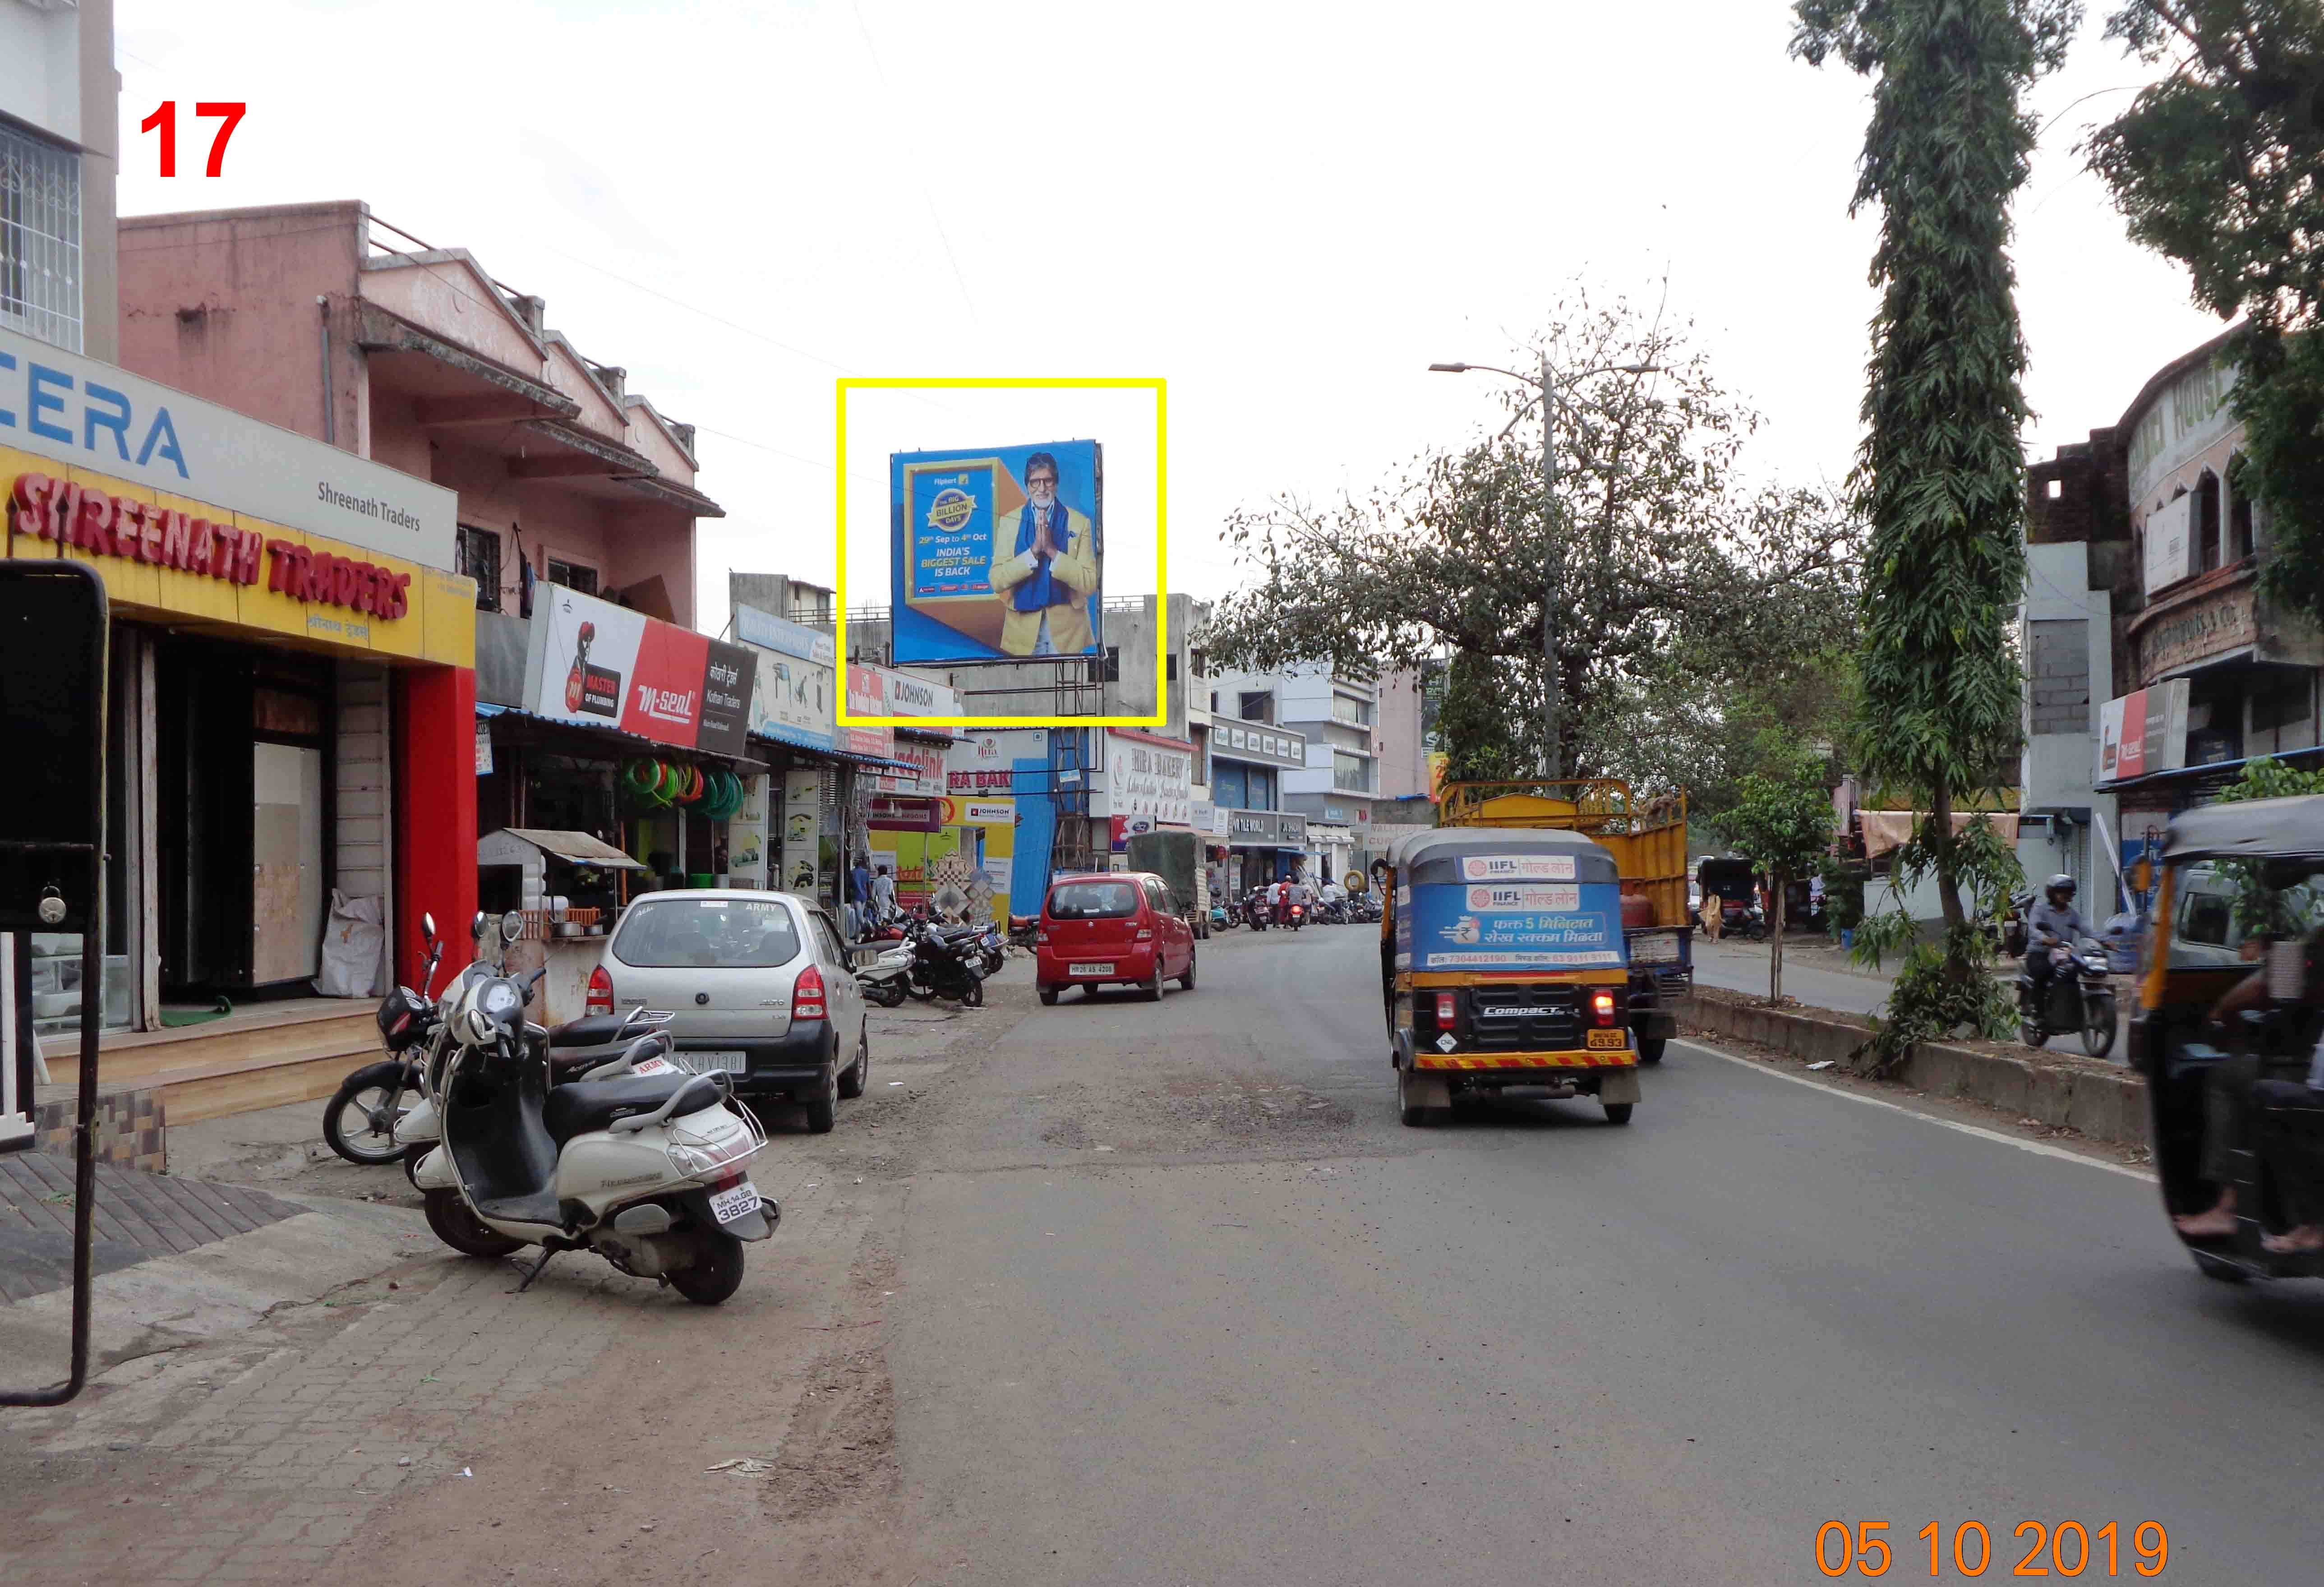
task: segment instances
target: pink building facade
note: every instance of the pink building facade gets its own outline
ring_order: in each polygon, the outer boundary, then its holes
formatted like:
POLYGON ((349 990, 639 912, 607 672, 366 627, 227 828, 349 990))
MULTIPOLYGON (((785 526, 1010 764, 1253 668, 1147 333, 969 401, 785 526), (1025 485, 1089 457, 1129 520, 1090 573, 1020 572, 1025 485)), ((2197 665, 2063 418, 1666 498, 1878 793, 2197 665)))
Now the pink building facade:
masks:
POLYGON ((464 249, 431 249, 377 220, 357 201, 128 217, 120 223, 121 362, 132 370, 456 490, 459 498, 461 570, 478 579, 481 609, 516 611, 524 560, 548 577, 690 628, 695 610, 695 519, 722 512, 696 486, 693 431, 626 389, 623 369, 588 359, 546 321, 543 301, 500 284, 464 249))

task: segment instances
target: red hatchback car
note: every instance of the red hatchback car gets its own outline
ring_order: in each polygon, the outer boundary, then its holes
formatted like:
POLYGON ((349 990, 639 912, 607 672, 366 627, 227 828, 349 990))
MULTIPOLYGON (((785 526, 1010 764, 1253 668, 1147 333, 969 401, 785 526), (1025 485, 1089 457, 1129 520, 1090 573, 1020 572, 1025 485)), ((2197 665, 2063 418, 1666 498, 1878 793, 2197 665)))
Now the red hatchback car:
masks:
POLYGON ((1054 1006, 1061 991, 1070 985, 1133 984, 1142 988, 1148 1001, 1160 1001, 1164 981, 1175 977, 1187 991, 1194 988, 1196 976, 1194 937, 1167 887, 1158 876, 1143 872, 1110 872, 1061 877, 1053 882, 1045 900, 1035 937, 1037 989, 1042 1003, 1054 1006))

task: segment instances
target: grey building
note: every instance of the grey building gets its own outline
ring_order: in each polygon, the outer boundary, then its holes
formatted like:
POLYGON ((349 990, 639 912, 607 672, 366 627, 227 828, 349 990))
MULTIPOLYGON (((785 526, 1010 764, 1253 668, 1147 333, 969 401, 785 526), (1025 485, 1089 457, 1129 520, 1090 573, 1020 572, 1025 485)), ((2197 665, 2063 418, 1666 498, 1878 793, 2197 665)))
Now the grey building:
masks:
POLYGON ((119 363, 116 209, 118 75, 113 66, 113 0, 0 0, 0 326, 109 363, 119 363))

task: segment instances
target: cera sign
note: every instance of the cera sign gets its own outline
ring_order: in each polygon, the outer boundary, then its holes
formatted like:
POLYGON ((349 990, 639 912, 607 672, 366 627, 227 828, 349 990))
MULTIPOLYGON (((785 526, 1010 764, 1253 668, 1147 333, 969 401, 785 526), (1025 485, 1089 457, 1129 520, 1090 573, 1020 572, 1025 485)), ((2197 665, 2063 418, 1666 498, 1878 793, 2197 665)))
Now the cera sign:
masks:
POLYGON ((335 605, 391 622, 407 615, 411 575, 185 513, 104 493, 42 474, 19 475, 10 494, 10 529, 90 557, 109 556, 252 586, 263 577, 269 592, 311 604, 335 605))
POLYGON ((309 438, 0 328, 0 447, 13 447, 54 463, 108 474, 127 484, 201 500, 226 513, 253 516, 438 569, 453 568, 457 496, 448 489, 309 438))
POLYGON ((559 586, 547 586, 548 598, 539 604, 531 626, 524 695, 528 708, 541 716, 619 729, 665 744, 728 755, 741 754, 748 729, 756 666, 752 652, 559 586))

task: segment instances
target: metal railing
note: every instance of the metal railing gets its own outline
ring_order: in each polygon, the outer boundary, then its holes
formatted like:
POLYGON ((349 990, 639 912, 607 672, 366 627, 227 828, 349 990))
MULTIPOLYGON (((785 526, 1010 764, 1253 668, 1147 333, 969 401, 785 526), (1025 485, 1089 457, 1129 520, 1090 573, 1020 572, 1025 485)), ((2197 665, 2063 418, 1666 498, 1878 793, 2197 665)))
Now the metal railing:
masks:
POLYGON ((82 191, 80 160, 77 153, 0 124, 0 322, 74 353, 83 347, 82 191))

